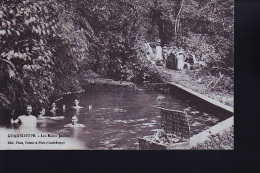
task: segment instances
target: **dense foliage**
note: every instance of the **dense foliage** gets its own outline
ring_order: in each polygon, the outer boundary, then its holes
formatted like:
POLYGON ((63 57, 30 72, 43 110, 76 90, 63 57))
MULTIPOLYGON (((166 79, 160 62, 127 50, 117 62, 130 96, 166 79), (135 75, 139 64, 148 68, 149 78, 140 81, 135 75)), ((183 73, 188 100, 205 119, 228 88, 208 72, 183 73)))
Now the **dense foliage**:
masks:
POLYGON ((103 0, 2 0, 0 4, 0 64, 1 68, 0 73, 0 93, 1 109, 15 107, 20 107, 27 103, 36 104, 47 104, 51 95, 58 93, 77 90, 88 83, 88 79, 95 78, 110 78, 116 80, 131 81, 137 83, 146 80, 157 82, 161 80, 155 68, 145 57, 144 42, 149 41, 155 41, 160 38, 163 44, 169 45, 174 44, 194 53, 200 59, 206 61, 208 70, 216 74, 220 71, 227 74, 233 71, 233 1, 225 0, 221 1, 177 0, 149 0, 145 1, 117 0, 109 1, 103 0))
POLYGON ((36 3, 29 0, 23 1, 6 1, 8 0, 2 2, 0 10, 1 25, 0 30, 1 70, 1 84, 0 89, 2 106, 14 106, 19 107, 24 103, 39 101, 44 102, 54 89, 53 82, 54 77, 53 74, 53 70, 55 66, 54 62, 56 51, 53 47, 57 45, 61 42, 60 36, 56 35, 58 17, 56 12, 58 7, 56 3, 51 1, 40 1, 36 3), (14 105, 15 103, 19 105, 14 105))
POLYGON ((213 1, 211 0, 202 1, 196 0, 185 0, 184 2, 182 16, 182 30, 180 42, 182 43, 181 45, 188 50, 192 51, 199 59, 205 61, 207 64, 207 69, 213 73, 211 74, 217 74, 220 72, 233 76, 234 50, 234 1, 230 0, 213 1))

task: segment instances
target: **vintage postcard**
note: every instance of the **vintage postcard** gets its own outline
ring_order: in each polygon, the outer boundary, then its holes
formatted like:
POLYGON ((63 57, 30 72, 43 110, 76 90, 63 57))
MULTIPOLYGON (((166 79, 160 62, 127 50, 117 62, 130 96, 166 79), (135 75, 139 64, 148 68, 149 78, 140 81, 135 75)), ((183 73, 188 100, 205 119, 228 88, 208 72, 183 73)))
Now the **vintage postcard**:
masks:
POLYGON ((0 5, 0 140, 0 150, 234 150, 234 0, 124 0, 92 0, 1 0, 0 5))

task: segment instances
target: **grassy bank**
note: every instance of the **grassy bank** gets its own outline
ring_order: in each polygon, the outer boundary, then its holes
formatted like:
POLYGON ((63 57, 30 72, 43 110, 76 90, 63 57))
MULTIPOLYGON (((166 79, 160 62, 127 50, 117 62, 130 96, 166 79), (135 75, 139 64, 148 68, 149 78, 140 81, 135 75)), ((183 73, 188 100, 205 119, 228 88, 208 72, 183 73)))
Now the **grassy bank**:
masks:
POLYGON ((230 128, 223 131, 214 135, 209 136, 209 140, 203 141, 205 142, 200 143, 190 149, 195 150, 230 150, 234 149, 234 128, 233 124, 230 128))
MULTIPOLYGON (((234 92, 233 90, 229 88, 225 88, 221 82, 223 82, 228 81, 224 78, 223 77, 220 81, 219 79, 220 82, 216 83, 218 79, 217 77, 199 74, 196 74, 196 70, 191 70, 185 69, 182 71, 171 70, 161 66, 159 66, 157 71, 160 71, 160 75, 162 76, 164 82, 174 82, 192 90, 199 93, 207 96, 228 106, 234 107, 234 92)), ((230 83, 232 86, 233 82, 231 79, 230 83)))

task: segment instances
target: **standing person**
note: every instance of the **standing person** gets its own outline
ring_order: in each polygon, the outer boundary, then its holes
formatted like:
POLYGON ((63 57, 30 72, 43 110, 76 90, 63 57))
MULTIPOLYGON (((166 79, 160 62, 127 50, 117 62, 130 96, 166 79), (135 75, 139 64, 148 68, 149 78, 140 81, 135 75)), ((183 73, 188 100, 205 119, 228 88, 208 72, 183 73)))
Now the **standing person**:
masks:
POLYGON ((176 51, 172 50, 167 57, 166 62, 166 66, 168 69, 177 70, 177 59, 175 53, 175 52, 176 51))
POLYGON ((61 112, 56 112, 60 109, 57 108, 56 102, 52 102, 50 110, 49 109, 50 116, 55 117, 58 115, 56 114, 61 112))
POLYGON ((55 112, 56 114, 57 106, 56 108, 56 103, 54 101, 51 105, 51 109, 50 112, 54 113, 55 112))
POLYGON ((77 109, 82 108, 84 107, 79 106, 79 99, 77 98, 75 99, 74 100, 74 106, 72 106, 73 109, 77 109))
POLYGON ((175 69, 175 57, 174 53, 171 52, 168 56, 166 62, 166 68, 171 69, 175 69))
POLYGON ((66 117, 63 116, 57 116, 57 112, 58 114, 59 115, 61 114, 61 110, 56 107, 56 103, 54 101, 51 106, 51 110, 50 111, 52 115, 53 116, 49 117, 49 119, 60 120, 60 119, 64 119, 66 117))
POLYGON ((156 61, 163 61, 162 52, 162 47, 160 46, 161 42, 161 40, 159 39, 157 40, 156 53, 156 61))
POLYGON ((185 58, 185 63, 184 67, 186 65, 189 70, 190 70, 192 66, 194 63, 193 57, 191 53, 189 52, 188 56, 185 58))
POLYGON ((164 46, 163 49, 163 61, 164 65, 165 65, 168 55, 168 53, 167 46, 164 46))
POLYGON ((26 115, 21 115, 15 120, 14 121, 12 117, 11 122, 11 124, 16 124, 28 127, 36 127, 37 123, 37 118, 35 116, 31 115, 32 111, 32 107, 31 105, 27 105, 26 110, 26 115))
POLYGON ((183 56, 184 51, 182 50, 181 49, 178 53, 177 58, 177 70, 183 70, 184 66, 184 54, 183 56))
POLYGON ((49 116, 45 116, 46 112, 46 109, 44 107, 40 107, 39 110, 39 114, 37 118, 37 126, 40 127, 46 127, 49 122, 48 118, 49 120, 50 117, 49 116))

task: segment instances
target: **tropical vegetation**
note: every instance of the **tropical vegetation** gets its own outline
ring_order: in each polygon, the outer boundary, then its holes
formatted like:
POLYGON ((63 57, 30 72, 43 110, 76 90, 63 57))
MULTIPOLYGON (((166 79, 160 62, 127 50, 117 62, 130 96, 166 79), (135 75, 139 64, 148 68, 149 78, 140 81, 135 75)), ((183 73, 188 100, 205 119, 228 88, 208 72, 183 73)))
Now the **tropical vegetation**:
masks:
POLYGON ((233 34, 234 12, 234 2, 229 0, 207 0, 203 1, 197 0, 149 0, 143 1, 117 0, 11 0, 1 0, 0 5, 0 99, 0 112, 6 109, 21 109, 24 104, 29 103, 38 106, 42 104, 48 104, 51 96, 66 92, 71 92, 81 89, 90 84, 92 78, 109 79, 120 81, 130 81, 136 83, 142 83, 143 81, 160 82, 161 78, 154 65, 149 62, 145 57, 144 43, 161 39, 163 45, 174 45, 193 52, 199 60, 203 61, 208 65, 199 70, 213 75, 226 74, 232 83, 234 67, 233 62, 234 38, 233 34))

